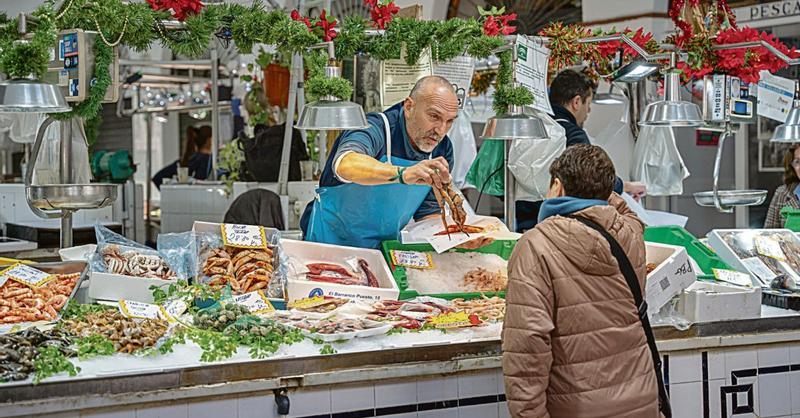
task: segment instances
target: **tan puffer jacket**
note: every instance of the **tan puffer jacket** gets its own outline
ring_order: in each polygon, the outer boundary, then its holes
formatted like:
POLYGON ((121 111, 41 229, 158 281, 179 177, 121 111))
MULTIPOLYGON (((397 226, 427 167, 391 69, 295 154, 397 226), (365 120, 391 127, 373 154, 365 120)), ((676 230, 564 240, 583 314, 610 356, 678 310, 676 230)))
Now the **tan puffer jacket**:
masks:
MULTIPOLYGON (((631 293, 606 240, 599 233, 572 219, 555 216, 545 220, 520 239, 509 261, 509 282, 507 294, 507 309, 502 336, 503 367, 508 405, 513 417, 605 418, 659 418, 656 377, 650 353, 631 293)), ((618 195, 612 194, 609 206, 594 206, 575 213, 598 223, 614 236, 627 254, 643 288, 646 271, 642 223, 618 195)))

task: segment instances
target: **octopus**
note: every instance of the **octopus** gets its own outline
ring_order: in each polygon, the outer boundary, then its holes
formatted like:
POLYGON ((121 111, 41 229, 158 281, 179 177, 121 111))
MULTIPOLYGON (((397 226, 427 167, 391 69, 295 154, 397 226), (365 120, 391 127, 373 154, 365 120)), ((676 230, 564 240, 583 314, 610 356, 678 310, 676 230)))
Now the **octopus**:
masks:
POLYGON ((100 253, 109 273, 145 278, 153 278, 165 280, 169 280, 174 279, 176 275, 162 258, 155 254, 145 254, 133 249, 127 250, 123 250, 119 245, 113 244, 104 246, 100 253))

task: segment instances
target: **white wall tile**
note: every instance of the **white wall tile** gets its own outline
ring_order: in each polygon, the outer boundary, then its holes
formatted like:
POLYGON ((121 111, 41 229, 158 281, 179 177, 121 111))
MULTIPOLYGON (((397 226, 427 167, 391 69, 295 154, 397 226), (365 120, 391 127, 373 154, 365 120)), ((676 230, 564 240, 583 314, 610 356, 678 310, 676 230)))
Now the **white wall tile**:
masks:
POLYGON ((300 389, 287 393, 290 400, 290 416, 297 416, 314 415, 326 413, 330 413, 331 403, 331 389, 320 389, 314 390, 300 389))
POLYGON ((789 344, 790 356, 790 360, 792 364, 800 364, 800 344, 791 344, 790 346, 789 344))
POLYGON ((792 408, 790 382, 789 375, 785 373, 760 375, 758 383, 759 409, 760 416, 765 417, 770 417, 788 415, 792 413, 792 408))
MULTIPOLYGON (((715 418, 721 416, 721 393, 720 388, 725 385, 725 379, 716 379, 708 382, 709 388, 709 416, 715 418)), ((726 410, 730 413, 731 409, 730 405, 727 405, 726 410)), ((702 393, 701 398, 702 400, 702 393)))
MULTIPOLYGON (((277 413, 274 394, 264 395, 246 396, 240 397, 237 401, 238 418, 270 418, 277 417, 277 413)), ((290 408, 291 406, 291 397, 290 399, 290 408)))
POLYGON ((794 414, 800 414, 800 372, 794 371, 789 373, 791 399, 792 407, 791 412, 794 414))
POLYGON ((419 403, 423 403, 446 400, 458 399, 458 380, 456 376, 449 376, 440 378, 424 379, 417 379, 417 398, 419 403))
POLYGON ((757 354, 756 350, 750 349, 733 349, 725 351, 725 373, 726 383, 731 384, 731 371, 757 368, 757 354))
POLYGON ((485 372, 462 374, 458 374, 458 397, 460 399, 478 396, 493 395, 497 395, 498 383, 498 377, 497 372, 493 370, 494 371, 485 372))
POLYGON ((374 385, 355 384, 357 385, 336 385, 331 388, 331 412, 338 412, 355 411, 375 408, 374 385))
POLYGON ((725 378, 725 360, 723 351, 710 351, 707 353, 708 365, 708 376, 709 380, 720 379, 725 378))
POLYGON ((230 399, 214 400, 202 402, 193 402, 188 404, 188 415, 193 418, 217 418, 225 416, 231 417, 238 415, 237 399, 233 398, 230 399))
POLYGON ((375 408, 413 404, 417 404, 417 386, 415 381, 404 381, 392 383, 379 383, 374 385, 375 397, 375 408))
POLYGON ((505 394, 504 377, 503 371, 501 367, 497 372, 498 376, 498 383, 497 394, 505 394))
POLYGON ((669 379, 670 385, 691 382, 698 382, 702 380, 702 365, 700 352, 691 352, 687 353, 677 353, 669 356, 669 379))
POLYGON ((79 416, 82 418, 136 418, 136 413, 135 409, 130 409, 128 410, 117 411, 95 412, 83 413, 79 416))
POLYGON ((184 403, 182 404, 168 405, 136 409, 136 418, 188 418, 188 405, 184 403))
POLYGON ((443 409, 427 411, 422 411, 417 414, 418 418, 459 418, 459 413, 458 408, 450 408, 448 409, 443 409))
POLYGON ((692 382, 688 383, 670 384, 670 390, 671 404, 674 417, 691 417, 702 416, 702 382, 692 382))
POLYGON ((507 402, 501 402, 499 403, 498 404, 498 414, 499 418, 511 418, 511 416, 510 412, 508 408, 507 402))
POLYGON ((80 418, 80 412, 78 411, 71 411, 67 412, 61 412, 43 415, 36 415, 36 418, 80 418))
POLYGON ((488 404, 460 407, 458 408, 459 418, 498 418, 498 410, 497 403, 491 403, 493 404, 488 404))
POLYGON ((396 414, 390 415, 386 415, 380 417, 382 418, 417 418, 417 414, 418 413, 414 412, 412 413, 396 414))
POLYGON ((763 367, 784 366, 790 364, 790 354, 789 345, 772 345, 766 346, 757 350, 758 362, 758 367, 763 367))

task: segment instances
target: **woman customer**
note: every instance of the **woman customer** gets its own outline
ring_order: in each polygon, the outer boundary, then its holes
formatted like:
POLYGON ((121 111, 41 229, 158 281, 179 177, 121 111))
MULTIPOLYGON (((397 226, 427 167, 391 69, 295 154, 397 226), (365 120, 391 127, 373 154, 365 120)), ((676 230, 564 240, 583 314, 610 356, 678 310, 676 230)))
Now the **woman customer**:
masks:
POLYGON ((616 178, 613 164, 606 153, 597 146, 582 144, 569 147, 550 166, 551 186, 539 213, 539 223, 519 240, 509 261, 509 283, 507 293, 507 309, 502 334, 503 366, 506 394, 511 415, 515 417, 611 418, 659 418, 659 389, 652 355, 630 286, 621 270, 623 261, 612 253, 610 240, 588 224, 605 231, 621 248, 630 280, 643 289, 646 272, 643 224, 618 195, 612 192, 616 178))
POLYGON ((171 178, 176 175, 178 166, 183 167, 188 167, 188 175, 198 180, 203 180, 207 179, 212 167, 211 161, 212 149, 211 141, 212 133, 211 127, 205 125, 197 127, 191 126, 187 127, 186 143, 181 159, 176 161, 160 170, 152 179, 153 182, 159 190, 164 178, 171 178))
POLYGON ((764 228, 784 228, 786 220, 780 213, 781 209, 788 206, 793 209, 800 209, 800 174, 800 144, 794 144, 785 152, 783 167, 784 165, 783 184, 776 189, 768 210, 764 226, 764 228))

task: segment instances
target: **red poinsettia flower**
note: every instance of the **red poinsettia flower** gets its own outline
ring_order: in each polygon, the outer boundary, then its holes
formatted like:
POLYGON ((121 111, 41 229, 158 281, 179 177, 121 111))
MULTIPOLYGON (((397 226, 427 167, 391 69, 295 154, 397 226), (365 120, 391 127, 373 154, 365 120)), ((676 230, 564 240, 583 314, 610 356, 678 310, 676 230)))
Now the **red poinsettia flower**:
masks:
MULTIPOLYGON (((756 83, 760 78, 760 71, 765 70, 773 73, 788 66, 785 62, 763 47, 746 48, 717 51, 718 62, 717 66, 719 70, 740 78, 744 82, 756 83)), ((762 40, 770 44, 783 53, 791 57, 796 55, 797 51, 791 50, 771 34, 747 27, 733 28, 721 31, 716 38, 716 42, 721 45, 762 40)))
POLYGON ((198 14, 202 9, 203 5, 200 0, 146 0, 153 10, 165 11, 169 11, 173 17, 178 20, 182 21, 191 15, 198 14))
POLYGON ((496 16, 492 15, 487 16, 483 25, 483 33, 488 36, 511 35, 516 31, 516 26, 509 25, 509 22, 517 19, 517 13, 512 13, 507 15, 500 15, 496 16))
POLYGON ((309 18, 305 17, 302 16, 297 10, 293 10, 290 15, 291 19, 296 21, 300 21, 302 22, 311 30, 312 26, 309 18))
POLYGON ((316 21, 315 26, 322 28, 322 37, 323 41, 328 42, 332 41, 337 35, 337 32, 333 29, 336 27, 337 21, 336 19, 331 19, 329 20, 326 16, 326 10, 323 10, 318 20, 316 21))
POLYGON ((378 0, 365 0, 366 5, 370 6, 370 13, 373 24, 377 29, 385 29, 386 25, 392 21, 394 15, 400 11, 400 8, 391 1, 385 4, 378 4, 378 0))

